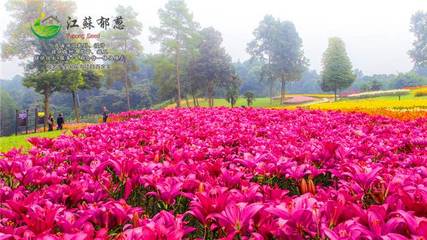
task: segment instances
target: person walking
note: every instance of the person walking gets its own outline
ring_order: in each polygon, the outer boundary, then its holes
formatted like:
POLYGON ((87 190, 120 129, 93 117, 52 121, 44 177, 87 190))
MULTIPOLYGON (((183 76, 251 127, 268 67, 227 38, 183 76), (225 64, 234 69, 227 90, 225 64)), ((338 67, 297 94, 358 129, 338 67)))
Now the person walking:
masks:
POLYGON ((49 114, 47 121, 48 127, 48 131, 53 131, 53 127, 54 121, 52 114, 49 114))
POLYGON ((107 108, 105 107, 107 106, 103 106, 103 114, 102 112, 103 118, 103 123, 106 123, 107 121, 109 112, 107 108))
POLYGON ((59 114, 57 118, 57 128, 58 130, 62 130, 63 129, 64 119, 62 113, 59 113, 59 114))

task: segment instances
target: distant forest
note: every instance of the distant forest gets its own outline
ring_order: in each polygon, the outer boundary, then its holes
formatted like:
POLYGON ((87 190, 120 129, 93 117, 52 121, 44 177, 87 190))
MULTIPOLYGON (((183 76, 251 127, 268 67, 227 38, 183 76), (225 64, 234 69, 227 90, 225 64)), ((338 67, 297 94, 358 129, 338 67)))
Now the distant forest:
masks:
MULTIPOLYGON (((2 113, 4 123, 11 122, 7 126, 3 124, 3 131, 4 135, 13 133, 14 129, 13 124, 15 115, 14 113, 15 109, 21 110, 38 108, 42 111, 43 101, 43 97, 32 89, 22 85, 23 76, 17 75, 9 80, 0 80, 0 90, 2 106, 2 113)), ((78 93, 82 116, 91 115, 100 115, 102 110, 102 106, 107 105, 112 112, 127 111, 126 98, 122 82, 116 82, 110 86, 105 83, 98 89, 80 90, 78 93)), ((152 66, 144 63, 144 59, 139 59, 139 71, 131 74, 132 84, 130 95, 132 109, 152 108, 165 101, 170 101, 172 99, 166 96, 163 97, 158 94, 159 89, 153 81, 154 77, 154 71, 152 66)), ((396 89, 409 86, 427 85, 426 78, 413 72, 397 74, 384 74, 364 75, 360 70, 356 70, 355 73, 357 77, 352 86, 345 91, 348 93, 375 90, 396 89)), ((253 92, 256 97, 265 97, 269 95, 269 91, 268 86, 261 81, 257 72, 257 66, 249 61, 239 62, 233 64, 237 74, 241 78, 240 93, 253 92)), ((302 80, 289 83, 287 89, 287 93, 322 93, 320 85, 320 75, 314 70, 307 70, 302 75, 302 80)), ((54 113, 63 113, 67 119, 72 119, 75 117, 73 113, 71 95, 60 92, 55 92, 51 98, 51 108, 54 113)), ((225 97, 225 91, 219 88, 215 95, 216 99, 225 97)), ((274 96, 280 93, 279 86, 274 86, 275 91, 274 96)), ((278 81, 275 85, 279 85, 278 81)))

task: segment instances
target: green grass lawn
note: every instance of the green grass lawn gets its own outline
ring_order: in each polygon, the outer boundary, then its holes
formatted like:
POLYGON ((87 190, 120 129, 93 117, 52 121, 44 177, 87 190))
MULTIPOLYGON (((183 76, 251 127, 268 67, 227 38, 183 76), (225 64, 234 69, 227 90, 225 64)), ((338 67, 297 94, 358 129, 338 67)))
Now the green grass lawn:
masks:
MULTIPOLYGON (((254 99, 252 107, 274 107, 285 106, 280 104, 280 99, 276 98, 271 102, 269 97, 259 97, 254 99)), ((231 106, 229 102, 222 98, 214 98, 214 106, 219 107, 224 106, 229 107, 231 106)), ((289 97, 297 95, 304 95, 316 97, 320 100, 322 96, 327 97, 331 97, 327 94, 289 94, 285 97, 289 97)), ((175 103, 170 101, 168 102, 164 102, 156 106, 155 109, 166 107, 171 108, 175 107, 175 103)), ((235 105, 237 107, 243 106, 247 106, 247 102, 245 98, 239 97, 235 105)), ((208 100, 201 98, 199 102, 200 107, 208 107, 208 100)), ((181 100, 181 106, 186 107, 187 105, 185 100, 181 100)), ((193 101, 189 99, 189 106, 193 108, 193 101)))
MULTIPOLYGON (((262 98, 256 98, 251 106, 256 107, 262 107, 279 106, 280 104, 280 100, 273 100, 272 104, 270 104, 270 98, 266 97, 262 98)), ((227 107, 231 106, 229 102, 222 98, 215 98, 214 101, 214 106, 217 107, 225 106, 227 107)), ((235 106, 247 106, 247 102, 245 98, 238 98, 238 99, 235 106)), ((159 108, 165 108, 163 107, 171 108, 175 107, 175 103, 170 101, 166 103, 168 104, 161 104, 159 108)), ((208 107, 208 101, 205 99, 200 98, 202 99, 198 99, 200 107, 208 107)), ((183 107, 187 107, 187 104, 185 100, 181 100, 181 104, 183 107)), ((189 106, 193 108, 193 101, 189 99, 189 106)))
MULTIPOLYGON (((272 104, 270 104, 270 98, 266 97, 264 98, 256 98, 251 106, 256 107, 265 107, 276 106, 280 106, 280 101, 279 99, 275 100, 272 101, 272 104)), ((214 106, 230 106, 230 104, 226 100, 221 98, 216 98, 218 99, 214 99, 214 106)), ((236 102, 235 106, 247 106, 247 102, 246 99, 242 98, 238 98, 237 102, 236 102)), ((199 100, 199 102, 200 106, 204 107, 208 107, 208 101, 204 100, 199 100)))
POLYGON ((54 138, 60 135, 61 131, 57 130, 56 131, 35 133, 31 134, 14 136, 0 137, 0 152, 5 152, 12 149, 13 147, 18 148, 22 147, 24 150, 28 150, 31 146, 31 145, 27 140, 28 138, 35 137, 41 137, 54 138))
MULTIPOLYGON (((263 107, 267 108, 272 107, 287 107, 292 108, 296 107, 301 106, 301 107, 314 104, 316 105, 324 102, 323 98, 333 99, 333 94, 288 94, 285 96, 290 97, 298 95, 309 96, 319 99, 317 101, 295 104, 290 104, 280 105, 280 98, 275 98, 271 103, 269 97, 260 97, 256 98, 253 102, 252 107, 263 107)), ((354 102, 356 103, 361 102, 372 101, 372 103, 388 101, 392 102, 399 101, 399 96, 384 96, 382 97, 377 97, 354 99, 343 98, 337 101, 340 102, 354 102)), ((414 97, 414 91, 411 91, 410 94, 405 95, 400 97, 400 100, 407 101, 417 101, 422 100, 427 98, 427 97, 414 97)), ((153 107, 154 109, 171 108, 175 108, 175 102, 171 101, 165 101, 159 104, 158 104, 153 107)), ((214 106, 219 107, 223 106, 228 107, 232 106, 225 99, 221 98, 215 98, 214 101, 214 106)), ((237 107, 244 106, 248 106, 245 97, 239 97, 235 106, 237 107)), ((208 107, 208 101, 203 98, 199 98, 199 105, 202 107, 208 107)), ((187 107, 187 104, 185 100, 181 100, 181 107, 187 107)), ((190 107, 193 107, 193 102, 190 98, 188 102, 190 107)))

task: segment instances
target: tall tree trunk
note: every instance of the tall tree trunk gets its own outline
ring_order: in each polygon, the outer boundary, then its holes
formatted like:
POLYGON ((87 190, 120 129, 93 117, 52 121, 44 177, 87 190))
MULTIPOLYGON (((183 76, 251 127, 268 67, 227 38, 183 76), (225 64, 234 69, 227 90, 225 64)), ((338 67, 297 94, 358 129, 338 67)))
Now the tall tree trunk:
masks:
POLYGON ((76 119, 76 122, 79 123, 80 121, 80 115, 79 106, 78 106, 76 93, 77 92, 73 91, 72 92, 73 108, 76 119))
POLYGON ((271 58, 269 53, 268 58, 268 79, 270 86, 270 105, 272 105, 273 101, 273 79, 272 75, 270 71, 271 71, 271 58))
POLYGON ((334 88, 334 100, 336 103, 337 99, 337 82, 335 79, 334 83, 335 87, 334 88))
POLYGON ((189 109, 190 105, 189 100, 187 94, 185 97, 186 105, 189 109))
POLYGON ((285 78, 283 85, 283 103, 285 103, 286 99, 286 80, 285 78))
POLYGON ((270 84, 270 105, 274 104, 273 103, 273 79, 271 75, 271 74, 270 70, 271 72, 270 66, 271 68, 271 59, 269 54, 268 57, 268 80, 270 84))
POLYGON ((196 103, 198 107, 200 106, 198 97, 196 95, 196 103))
POLYGON ((208 106, 211 107, 212 107, 211 104, 211 95, 210 86, 210 82, 208 82, 207 94, 208 102, 208 106))
POLYGON ((213 107, 214 106, 213 91, 214 90, 213 87, 213 83, 214 82, 210 81, 208 83, 208 95, 209 103, 209 107, 213 107))
POLYGON ((127 103, 127 109, 129 110, 131 109, 130 104, 129 88, 127 76, 126 75, 125 84, 125 92, 127 103))
POLYGON ((285 78, 283 74, 281 77, 281 98, 280 103, 283 104, 285 103, 285 78))
POLYGON ((179 75, 180 69, 179 67, 180 63, 180 47, 177 39, 177 45, 175 59, 176 57, 176 87, 177 91, 176 106, 178 108, 180 107, 181 99, 180 82, 180 73, 179 75))
POLYGON ((334 89, 334 100, 336 103, 337 99, 337 89, 334 89))
POLYGON ((193 93, 192 96, 193 106, 196 107, 196 103, 195 96, 193 93))
POLYGON ((270 82, 270 88, 269 92, 270 98, 270 105, 272 105, 273 101, 273 82, 270 80, 269 84, 270 82))
POLYGON ((46 129, 47 123, 49 112, 49 91, 45 90, 44 95, 44 115, 45 113, 44 118, 44 129, 46 129))
MULTIPOLYGON (((130 110, 131 108, 130 102, 129 89, 129 84, 128 67, 128 62, 126 57, 125 64, 125 93, 127 101, 127 109, 130 110)), ((127 42, 125 39, 124 43, 125 47, 125 54, 127 51, 127 42)))

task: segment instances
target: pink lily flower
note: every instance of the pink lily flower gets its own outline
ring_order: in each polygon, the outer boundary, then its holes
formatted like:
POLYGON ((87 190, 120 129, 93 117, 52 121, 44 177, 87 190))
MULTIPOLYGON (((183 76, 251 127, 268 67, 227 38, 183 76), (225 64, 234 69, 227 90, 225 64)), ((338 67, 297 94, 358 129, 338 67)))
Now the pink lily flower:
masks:
POLYGON ((237 235, 235 234, 239 234, 245 235, 247 230, 251 227, 252 223, 251 220, 255 214, 263 208, 263 205, 258 203, 246 204, 248 203, 239 203, 237 204, 230 204, 219 214, 212 214, 210 217, 214 219, 218 222, 220 226, 224 227, 226 231, 230 237, 237 235))

